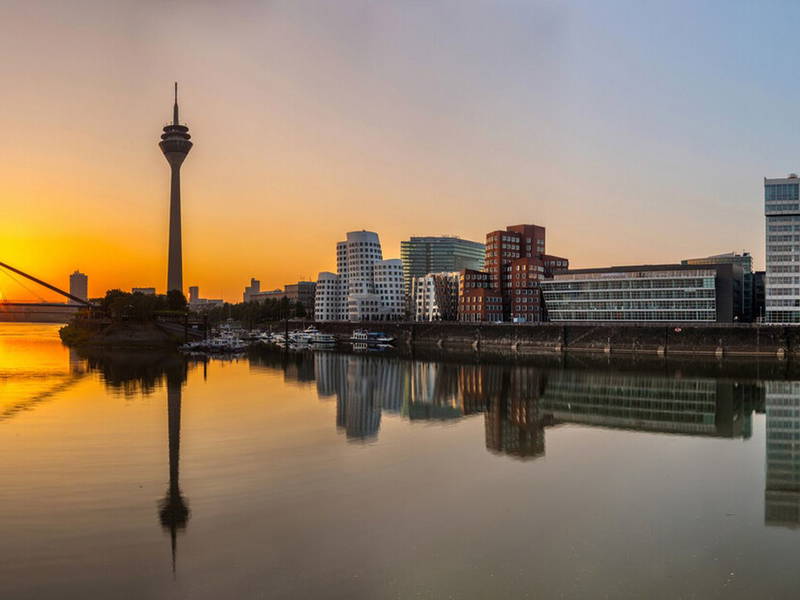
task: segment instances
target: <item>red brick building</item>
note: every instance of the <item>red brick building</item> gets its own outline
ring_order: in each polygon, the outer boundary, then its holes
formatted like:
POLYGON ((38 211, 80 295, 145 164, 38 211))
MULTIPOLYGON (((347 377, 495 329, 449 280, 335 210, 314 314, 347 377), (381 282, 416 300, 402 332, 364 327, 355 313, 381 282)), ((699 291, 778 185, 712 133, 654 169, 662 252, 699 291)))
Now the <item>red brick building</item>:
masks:
POLYGON ((486 269, 489 274, 492 288, 500 292, 503 300, 503 320, 534 322, 542 320, 543 313, 542 298, 539 284, 540 280, 557 272, 568 269, 568 260, 564 258, 545 254, 545 228, 537 225, 523 224, 510 226, 503 230, 492 231, 486 235, 486 269))

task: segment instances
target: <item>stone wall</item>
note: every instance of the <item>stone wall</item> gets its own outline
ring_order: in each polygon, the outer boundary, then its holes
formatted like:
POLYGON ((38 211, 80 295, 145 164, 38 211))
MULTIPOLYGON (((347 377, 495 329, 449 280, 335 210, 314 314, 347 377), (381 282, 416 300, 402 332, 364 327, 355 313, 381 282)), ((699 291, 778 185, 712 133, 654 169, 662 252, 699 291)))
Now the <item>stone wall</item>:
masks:
POLYGON ((706 324, 698 325, 676 324, 555 324, 474 324, 443 322, 439 323, 367 323, 328 322, 315 324, 322 331, 335 334, 343 340, 349 338, 353 330, 361 328, 384 332, 395 337, 399 345, 457 351, 494 351, 530 354, 571 351, 616 354, 639 354, 697 356, 759 356, 786 357, 800 354, 800 327, 750 324, 706 324))

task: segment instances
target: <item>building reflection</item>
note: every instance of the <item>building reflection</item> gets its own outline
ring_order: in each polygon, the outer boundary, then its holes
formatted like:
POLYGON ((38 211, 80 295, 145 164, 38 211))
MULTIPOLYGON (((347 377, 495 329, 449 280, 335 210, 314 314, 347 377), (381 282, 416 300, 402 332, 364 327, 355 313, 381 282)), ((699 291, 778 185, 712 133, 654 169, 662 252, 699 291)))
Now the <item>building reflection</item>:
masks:
POLYGON ((769 381, 764 383, 766 411, 766 474, 765 497, 765 524, 773 526, 781 526, 793 528, 800 526, 800 381, 769 381))
POLYGON ((747 390, 751 387, 724 380, 696 378, 686 379, 652 375, 608 373, 586 373, 578 371, 560 371, 551 373, 540 402, 540 410, 551 417, 554 423, 571 423, 641 431, 730 438, 749 438, 752 431, 751 415, 753 410, 747 390))
POLYGON ((709 378, 570 370, 549 370, 525 365, 459 364, 378 356, 307 352, 294 355, 289 363, 276 362, 275 358, 256 359, 261 367, 282 365, 286 379, 301 381, 315 380, 319 398, 336 398, 336 426, 351 441, 370 441, 378 436, 383 411, 396 414, 411 421, 447 421, 483 412, 485 424, 485 447, 492 453, 525 460, 535 459, 545 454, 545 428, 567 423, 655 433, 747 439, 752 435, 752 411, 763 404, 763 389, 753 384, 741 384, 728 380, 709 378))

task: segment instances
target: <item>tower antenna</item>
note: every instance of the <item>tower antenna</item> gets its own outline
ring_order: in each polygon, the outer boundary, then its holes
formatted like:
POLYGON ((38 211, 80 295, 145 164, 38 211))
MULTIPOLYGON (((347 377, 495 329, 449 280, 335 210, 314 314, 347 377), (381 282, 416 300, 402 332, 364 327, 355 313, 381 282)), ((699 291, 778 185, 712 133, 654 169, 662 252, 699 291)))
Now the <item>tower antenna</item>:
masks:
POLYGON ((174 126, 179 124, 178 97, 178 83, 176 82, 174 83, 175 93, 174 109, 173 122, 174 126))

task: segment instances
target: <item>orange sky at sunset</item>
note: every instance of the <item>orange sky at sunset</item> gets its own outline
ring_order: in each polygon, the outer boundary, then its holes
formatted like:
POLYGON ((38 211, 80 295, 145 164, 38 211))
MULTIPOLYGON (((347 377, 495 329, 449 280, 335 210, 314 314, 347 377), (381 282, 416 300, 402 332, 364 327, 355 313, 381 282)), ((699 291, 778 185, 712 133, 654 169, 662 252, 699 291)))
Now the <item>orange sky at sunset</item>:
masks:
MULTIPOLYGON (((738 146, 712 121, 701 127, 706 108, 672 96, 673 105, 663 106, 664 89, 649 89, 650 78, 667 88, 684 76, 671 64, 642 60, 625 48, 637 40, 597 34, 589 17, 551 3, 313 3, 300 1, 269 4, 79 2, 92 10, 73 10, 70 3, 9 3, 0 25, 4 97, 0 114, 0 260, 63 287, 76 267, 89 275, 90 296, 114 287, 165 286, 169 171, 156 142, 171 113, 172 81, 180 81, 181 115, 196 143, 182 169, 184 285, 200 285, 201 296, 237 300, 251 275, 261 279, 263 288, 278 287, 335 268, 335 244, 348 230, 371 229, 380 233, 385 258, 399 257, 399 241, 413 235, 451 234, 482 241, 486 232, 520 222, 547 226, 547 251, 569 257, 574 267, 676 261, 686 257, 743 249, 753 252, 759 269, 763 264, 762 176, 784 176, 793 166, 790 156, 763 156, 753 165, 747 141, 738 146), (592 62, 600 47, 617 61, 592 62), (636 93, 626 93, 630 80, 638 82, 636 93)), ((11 299, 32 299, 24 289, 0 275, 0 293, 11 299)), ((48 301, 59 298, 37 289, 48 301)))

